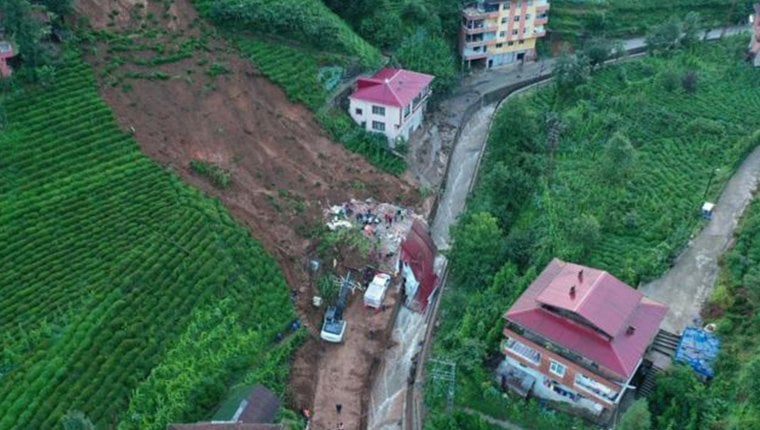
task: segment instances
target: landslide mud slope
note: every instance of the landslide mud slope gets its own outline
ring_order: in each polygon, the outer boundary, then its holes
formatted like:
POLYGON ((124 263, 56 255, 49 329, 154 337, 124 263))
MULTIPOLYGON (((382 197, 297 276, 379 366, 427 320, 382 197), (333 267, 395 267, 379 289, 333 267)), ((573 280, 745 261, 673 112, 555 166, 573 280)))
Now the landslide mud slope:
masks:
MULTIPOLYGON (((378 171, 362 158, 329 139, 306 108, 289 102, 283 91, 260 74, 252 63, 240 57, 232 47, 216 34, 212 26, 200 19, 188 0, 158 1, 134 0, 77 0, 76 11, 99 33, 83 46, 86 58, 95 68, 100 80, 100 93, 113 110, 120 125, 132 132, 144 152, 159 163, 173 170, 189 183, 220 199, 238 221, 244 224, 278 260, 291 288, 299 292, 297 304, 303 318, 314 332, 322 316, 311 307, 306 271, 306 252, 311 247, 310 233, 322 220, 322 210, 326 205, 370 197, 414 206, 419 198, 414 186, 398 178, 378 171), (231 186, 221 190, 189 168, 192 160, 206 161, 232 171, 231 186), (173 54, 192 44, 190 57, 168 61, 173 54)), ((295 355, 289 399, 292 407, 313 409, 320 368, 332 360, 330 352, 316 340, 309 340, 295 355)), ((352 371, 344 385, 366 388, 367 375, 352 371)), ((360 351, 373 350, 379 342, 371 340, 367 345, 357 347, 360 351)))
MULTIPOLYGON (((191 58, 156 66, 134 65, 126 58, 145 60, 157 56, 149 50, 122 54, 111 46, 96 43, 87 56, 102 78, 101 93, 124 129, 131 130, 144 152, 160 163, 173 169, 188 182, 219 198, 279 260, 291 287, 298 287, 304 280, 299 267, 308 244, 308 230, 319 222, 322 208, 327 204, 368 197, 390 202, 400 197, 407 203, 415 203, 413 186, 393 176, 380 172, 361 157, 351 153, 329 139, 306 108, 289 102, 282 90, 263 77, 250 62, 242 58, 218 36, 211 35, 205 49, 194 52, 191 58), (189 168, 191 160, 205 160, 232 171, 231 187, 220 190, 189 168), (209 69, 218 64, 224 69, 218 76, 209 76, 209 69)), ((163 31, 166 45, 181 44, 183 39, 200 38, 205 26, 187 0, 148 3, 145 7, 135 0, 79 0, 76 10, 88 19, 92 27, 129 35, 134 46, 145 42, 134 29, 152 25, 163 31)), ((153 45, 162 43, 160 35, 153 37, 153 45)))

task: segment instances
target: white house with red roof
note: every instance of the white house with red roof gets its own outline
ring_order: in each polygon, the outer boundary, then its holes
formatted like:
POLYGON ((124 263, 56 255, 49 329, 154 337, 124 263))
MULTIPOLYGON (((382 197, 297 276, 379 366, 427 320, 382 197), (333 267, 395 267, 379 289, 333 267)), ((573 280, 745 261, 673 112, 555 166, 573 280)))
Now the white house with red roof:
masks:
POLYGON ((356 89, 349 98, 350 102, 349 112, 352 118, 366 130, 385 134, 393 146, 399 138, 408 140, 411 133, 420 126, 427 101, 430 95, 430 85, 434 76, 402 69, 384 68, 371 77, 358 79, 356 89))
POLYGON ((647 298, 641 293, 604 271, 554 259, 505 314, 506 323, 502 347, 505 359, 500 368, 502 383, 522 395, 530 395, 554 401, 565 402, 598 416, 607 411, 614 411, 657 334, 667 311, 667 306, 647 298))

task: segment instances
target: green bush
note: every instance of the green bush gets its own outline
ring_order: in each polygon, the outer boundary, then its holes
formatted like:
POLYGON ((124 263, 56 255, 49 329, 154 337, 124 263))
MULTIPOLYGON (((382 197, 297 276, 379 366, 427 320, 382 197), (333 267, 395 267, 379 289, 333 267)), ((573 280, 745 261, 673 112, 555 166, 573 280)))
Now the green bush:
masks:
POLYGON ((395 54, 395 58, 404 68, 434 75, 435 79, 432 84, 433 97, 440 97, 452 91, 457 82, 457 75, 456 66, 449 46, 442 38, 430 34, 422 29, 418 29, 414 34, 404 39, 395 54))
POLYGON ((219 1, 195 0, 199 10, 222 27, 255 32, 264 35, 275 34, 282 37, 291 38, 318 49, 331 50, 359 58, 360 63, 367 67, 377 67, 381 60, 379 51, 363 40, 347 25, 319 0, 249 0, 239 1, 225 0, 219 1))
POLYGON ((227 188, 230 184, 232 175, 230 171, 223 169, 217 165, 203 160, 192 160, 190 163, 190 168, 195 172, 209 179, 212 183, 215 186, 222 189, 227 188))
POLYGON ((334 139, 342 144, 350 151, 364 156, 371 164, 382 170, 395 175, 401 175, 406 169, 406 162, 391 151, 388 146, 387 138, 383 134, 369 132, 357 126, 346 113, 341 111, 326 111, 317 115, 318 120, 334 139))

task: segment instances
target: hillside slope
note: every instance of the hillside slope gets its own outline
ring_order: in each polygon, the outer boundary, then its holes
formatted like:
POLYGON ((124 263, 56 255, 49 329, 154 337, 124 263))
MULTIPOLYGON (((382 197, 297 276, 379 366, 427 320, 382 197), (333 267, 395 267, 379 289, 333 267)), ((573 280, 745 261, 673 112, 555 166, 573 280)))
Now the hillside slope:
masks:
MULTIPOLYGON (((238 56, 234 49, 200 18, 187 0, 175 0, 167 12, 163 3, 150 3, 147 12, 117 23, 118 30, 102 30, 87 51, 109 54, 88 57, 101 75, 101 94, 116 113, 117 120, 125 130, 134 127, 136 139, 145 153, 162 164, 172 167, 188 182, 221 199, 239 220, 249 227, 271 253, 278 256, 291 286, 301 285, 299 258, 308 246, 308 235, 321 215, 322 205, 331 202, 341 202, 352 197, 390 200, 397 196, 403 198, 412 190, 411 186, 392 176, 381 173, 359 156, 351 154, 328 138, 305 107, 290 102, 281 90, 261 75, 253 65, 238 56), (231 183, 227 189, 218 189, 188 166, 194 159, 209 162, 231 171, 231 183), (192 42, 199 46, 186 58, 155 54, 157 44, 170 54, 173 44, 184 47, 192 42), (167 58, 171 61, 143 65, 145 59, 167 58), (160 75, 166 79, 150 79, 160 75)), ((94 23, 102 23, 104 29, 108 29, 110 10, 104 2, 98 1, 80 10, 94 23)), ((130 16, 130 8, 125 8, 117 16, 130 16)))
POLYGON ((705 26, 713 28, 729 23, 733 24, 746 19, 751 10, 752 0, 736 0, 736 6, 732 6, 732 0, 641 0, 637 1, 619 0, 552 0, 551 5, 549 28, 562 34, 580 35, 586 33, 604 34, 610 37, 621 37, 645 33, 650 26, 659 24, 674 16, 682 18, 689 12, 699 13, 705 26))
POLYGON ((70 50, 64 66, 57 70, 55 84, 5 98, 9 124, 0 136, 0 238, 3 246, 0 275, 0 428, 57 428, 60 417, 69 410, 81 410, 102 429, 120 422, 130 428, 164 428, 168 421, 203 418, 205 409, 216 404, 231 373, 242 365, 281 367, 287 363, 262 359, 261 352, 275 347, 271 339, 296 316, 283 277, 274 260, 217 203, 191 188, 143 155, 131 136, 118 129, 109 108, 98 97, 91 68, 70 50), (193 350, 195 361, 182 363, 187 348, 193 350), (125 416, 128 407, 143 414, 125 416), (197 337, 198 328, 202 326, 207 337, 197 337), (169 367, 171 372, 155 371, 169 367))

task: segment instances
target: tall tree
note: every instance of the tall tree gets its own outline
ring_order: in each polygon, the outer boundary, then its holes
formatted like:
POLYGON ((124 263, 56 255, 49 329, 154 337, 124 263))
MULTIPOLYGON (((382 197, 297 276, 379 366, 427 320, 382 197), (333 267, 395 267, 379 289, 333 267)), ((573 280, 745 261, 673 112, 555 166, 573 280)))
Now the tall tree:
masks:
POLYGON ((451 235, 453 241, 456 245, 452 247, 449 257, 452 278, 457 285, 464 289, 479 289, 490 285, 494 274, 499 268, 504 260, 505 250, 503 245, 502 232, 495 217, 488 213, 482 212, 465 216, 452 228, 451 235))
POLYGON ((618 424, 617 429, 620 430, 650 430, 652 427, 651 416, 646 399, 642 398, 634 402, 632 406, 627 410, 618 424))

